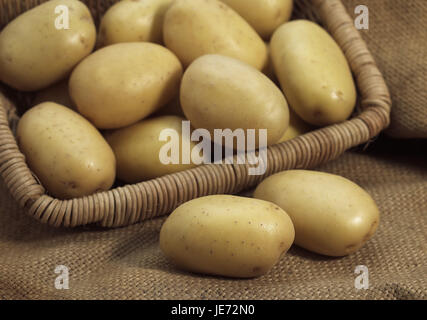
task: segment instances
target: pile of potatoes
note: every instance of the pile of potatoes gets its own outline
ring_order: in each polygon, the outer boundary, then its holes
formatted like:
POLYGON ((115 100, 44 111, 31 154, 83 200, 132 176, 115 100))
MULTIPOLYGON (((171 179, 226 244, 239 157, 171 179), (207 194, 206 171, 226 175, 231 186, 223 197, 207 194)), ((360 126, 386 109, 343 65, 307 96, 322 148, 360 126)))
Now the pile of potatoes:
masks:
MULTIPOLYGON (((195 163, 163 165, 158 158, 163 143, 158 138, 163 129, 171 128, 181 134, 181 121, 189 119, 193 128, 216 129, 267 129, 267 144, 271 145, 294 138, 315 128, 345 121, 352 113, 356 100, 356 91, 350 68, 342 51, 329 34, 318 25, 307 20, 290 21, 293 5, 292 0, 123 0, 110 7, 103 17, 97 30, 90 12, 83 2, 75 0, 50 0, 24 13, 8 24, 0 34, 0 80, 14 89, 36 93, 32 107, 22 117, 17 128, 17 140, 29 166, 50 194, 61 199, 80 197, 110 189, 117 180, 127 183, 135 183, 194 167, 195 163)), ((225 196, 215 196, 193 200, 179 207, 165 223, 160 237, 162 250, 179 265, 194 271, 242 277, 266 273, 294 241, 305 248, 327 255, 344 255, 355 251, 373 234, 378 223, 378 212, 371 198, 357 186, 342 178, 304 171, 293 171, 269 178, 258 187, 254 199, 225 196)))

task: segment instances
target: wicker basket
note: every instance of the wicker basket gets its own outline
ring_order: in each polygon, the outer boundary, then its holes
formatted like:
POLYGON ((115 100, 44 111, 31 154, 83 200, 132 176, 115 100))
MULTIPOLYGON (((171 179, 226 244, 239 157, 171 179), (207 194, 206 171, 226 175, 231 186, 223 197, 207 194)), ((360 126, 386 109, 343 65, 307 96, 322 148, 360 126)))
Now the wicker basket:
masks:
MULTIPOLYGON (((204 165, 197 168, 132 185, 128 185, 86 197, 63 201, 50 197, 37 178, 27 167, 24 156, 19 150, 13 134, 17 125, 19 111, 28 106, 31 100, 31 94, 23 94, 0 85, 0 174, 12 196, 27 213, 41 222, 54 226, 72 227, 95 223, 108 227, 124 226, 169 213, 182 203, 197 197, 214 194, 234 194, 256 185, 267 176, 283 170, 295 168, 311 168, 337 157, 350 148, 368 141, 389 125, 391 103, 390 96, 383 78, 365 44, 340 0, 296 0, 294 17, 312 19, 324 26, 332 35, 343 50, 349 62, 356 80, 359 94, 357 114, 349 121, 314 131, 286 142, 269 147, 268 154, 267 172, 262 176, 248 176, 248 165, 204 165)), ((0 0, 0 30, 17 15, 47 0, 0 0)), ((109 6, 118 0, 85 0, 97 22, 109 6)))

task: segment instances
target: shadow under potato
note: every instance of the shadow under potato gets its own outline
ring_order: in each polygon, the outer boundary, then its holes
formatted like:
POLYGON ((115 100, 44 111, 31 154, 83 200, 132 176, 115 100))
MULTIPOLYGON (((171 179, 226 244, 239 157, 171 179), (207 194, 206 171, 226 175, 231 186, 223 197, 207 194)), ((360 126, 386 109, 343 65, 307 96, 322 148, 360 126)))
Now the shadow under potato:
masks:
POLYGON ((329 261, 336 260, 344 258, 345 257, 335 257, 318 254, 307 250, 294 244, 289 250, 286 254, 286 255, 297 256, 304 259, 304 260, 321 261, 329 261))

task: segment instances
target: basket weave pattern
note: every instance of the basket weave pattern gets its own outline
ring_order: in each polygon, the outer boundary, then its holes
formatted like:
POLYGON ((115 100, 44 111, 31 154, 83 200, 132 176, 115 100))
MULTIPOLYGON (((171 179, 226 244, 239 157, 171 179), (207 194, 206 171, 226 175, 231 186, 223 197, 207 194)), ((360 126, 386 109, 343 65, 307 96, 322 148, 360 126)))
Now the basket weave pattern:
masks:
MULTIPOLYGON (((12 196, 27 213, 41 222, 54 226, 72 227, 94 223, 107 227, 117 227, 129 225, 168 213, 181 204, 197 197, 214 194, 233 194, 255 186, 267 176, 283 170, 295 168, 312 168, 320 164, 336 158, 348 149, 368 141, 389 125, 391 102, 389 92, 383 78, 359 33, 353 26, 353 21, 347 13, 340 0, 295 0, 297 16, 313 19, 320 23, 327 29, 343 50, 355 77, 359 94, 359 102, 358 115, 343 123, 316 130, 286 142, 269 147, 267 161, 267 172, 262 176, 248 176, 249 165, 233 164, 210 164, 133 185, 129 185, 89 196, 70 200, 58 200, 49 196, 34 174, 30 170, 26 164, 24 155, 20 152, 13 133, 19 119, 16 115, 16 111, 29 95, 16 92, 8 88, 0 86, 0 174, 12 196)), ((45 1, 46 0, 0 0, 0 29, 19 14, 45 1)), ((111 4, 118 1, 110 0, 85 0, 97 22, 111 4)))

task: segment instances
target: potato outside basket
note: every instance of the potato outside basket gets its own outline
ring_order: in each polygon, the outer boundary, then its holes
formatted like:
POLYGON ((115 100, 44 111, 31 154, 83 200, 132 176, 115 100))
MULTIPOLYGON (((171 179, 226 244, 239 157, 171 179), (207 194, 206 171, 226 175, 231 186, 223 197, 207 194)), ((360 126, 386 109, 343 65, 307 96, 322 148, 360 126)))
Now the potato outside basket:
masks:
MULTIPOLYGON (((128 185, 94 195, 68 200, 58 200, 49 196, 37 178, 27 166, 24 155, 19 150, 14 134, 18 119, 18 110, 22 110, 30 104, 31 94, 18 92, 0 84, 0 174, 12 196, 28 214, 41 222, 57 227, 74 227, 94 223, 106 227, 117 227, 124 226, 167 214, 181 204, 197 197, 215 194, 233 194, 255 186, 268 176, 283 170, 298 168, 312 168, 320 164, 336 158, 350 148, 369 141, 389 125, 391 101, 387 86, 366 45, 340 0, 295 0, 294 18, 305 18, 315 21, 325 27, 337 42, 344 52, 357 83, 358 93, 358 106, 353 118, 348 121, 316 130, 286 142, 269 147, 267 161, 267 172, 262 176, 248 176, 249 165, 233 164, 210 164, 133 185, 128 185)), ((16 16, 47 0, 0 0, 0 30, 16 16)), ((116 0, 85 0, 97 23, 101 16, 116 0)))

